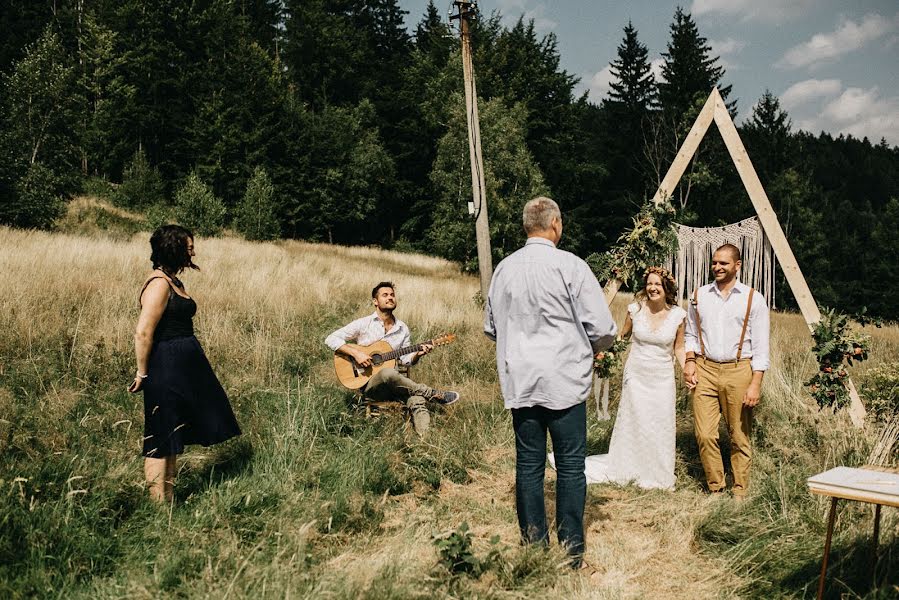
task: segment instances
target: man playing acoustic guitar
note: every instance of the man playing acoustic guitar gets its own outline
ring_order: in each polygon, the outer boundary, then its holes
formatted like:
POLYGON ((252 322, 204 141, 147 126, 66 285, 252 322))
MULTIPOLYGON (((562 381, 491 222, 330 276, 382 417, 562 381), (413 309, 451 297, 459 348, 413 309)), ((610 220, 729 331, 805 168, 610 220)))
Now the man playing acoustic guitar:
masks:
MULTIPOLYGON (((352 322, 328 335, 325 342, 333 351, 351 357, 359 367, 372 367, 372 357, 356 346, 367 346, 384 339, 394 350, 410 346, 411 335, 408 326, 393 315, 397 304, 393 283, 384 281, 377 284, 371 292, 375 312, 352 322)), ((415 430, 422 437, 430 425, 430 417, 427 407, 428 400, 447 406, 459 400, 459 393, 452 391, 440 391, 415 382, 392 368, 382 368, 370 379, 363 389, 365 398, 374 401, 404 401, 411 414, 415 430)), ((405 365, 414 365, 434 348, 432 344, 422 344, 419 351, 399 357, 400 362, 405 365)))

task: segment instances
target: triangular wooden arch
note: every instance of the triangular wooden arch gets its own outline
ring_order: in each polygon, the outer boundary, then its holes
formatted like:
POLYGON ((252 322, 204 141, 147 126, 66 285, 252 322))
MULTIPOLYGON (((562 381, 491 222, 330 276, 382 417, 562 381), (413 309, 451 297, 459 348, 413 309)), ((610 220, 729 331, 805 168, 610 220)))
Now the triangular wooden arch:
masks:
MULTIPOLYGON (((772 247, 788 283, 810 330, 821 318, 820 312, 792 251, 765 191, 751 162, 718 89, 714 88, 672 163, 653 198, 654 203, 659 204, 672 194, 713 121, 717 124, 720 133, 772 247)), ((864 423, 865 409, 851 379, 847 377, 847 386, 851 400, 849 413, 853 423, 860 428, 864 423)), ((621 285, 621 281, 616 279, 608 282, 604 289, 607 302, 611 303, 621 285)))

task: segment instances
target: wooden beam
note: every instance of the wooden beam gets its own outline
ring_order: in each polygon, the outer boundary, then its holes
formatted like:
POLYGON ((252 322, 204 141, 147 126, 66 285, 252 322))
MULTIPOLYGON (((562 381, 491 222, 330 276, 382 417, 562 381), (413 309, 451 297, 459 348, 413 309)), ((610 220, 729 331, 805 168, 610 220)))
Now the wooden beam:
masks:
POLYGON ((716 88, 711 95, 715 98, 715 106, 714 118, 725 144, 768 238, 801 311, 807 323, 810 327, 821 319, 820 312, 792 251, 777 217, 747 153, 719 92, 716 88))
POLYGON ((706 102, 668 170, 652 200, 657 205, 670 196, 676 187, 693 157, 713 120, 715 105, 713 93, 706 102))

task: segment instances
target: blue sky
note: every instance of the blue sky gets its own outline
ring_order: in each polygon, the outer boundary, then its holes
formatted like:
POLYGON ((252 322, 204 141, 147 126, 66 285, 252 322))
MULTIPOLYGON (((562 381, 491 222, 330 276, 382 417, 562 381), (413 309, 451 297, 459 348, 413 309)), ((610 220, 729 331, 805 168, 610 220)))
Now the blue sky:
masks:
MULTIPOLYGON (((739 121, 749 116, 754 105, 767 88, 777 95, 793 122, 793 129, 868 137, 875 143, 884 136, 891 145, 899 145, 899 0, 686 0, 680 3, 692 16, 726 69, 725 83, 733 84, 732 98, 738 98, 739 121)), ((592 100, 598 102, 606 95, 611 76, 607 64, 614 59, 627 21, 631 19, 657 68, 660 64, 677 2, 652 1, 558 0, 481 0, 478 4, 483 14, 498 10, 510 26, 522 15, 534 20, 539 33, 556 33, 563 68, 582 79, 576 92, 588 91, 592 100)), ((406 18, 411 30, 424 13, 428 0, 400 0, 400 5, 411 13, 406 18)), ((434 1, 443 15, 448 14, 452 0, 434 1)))

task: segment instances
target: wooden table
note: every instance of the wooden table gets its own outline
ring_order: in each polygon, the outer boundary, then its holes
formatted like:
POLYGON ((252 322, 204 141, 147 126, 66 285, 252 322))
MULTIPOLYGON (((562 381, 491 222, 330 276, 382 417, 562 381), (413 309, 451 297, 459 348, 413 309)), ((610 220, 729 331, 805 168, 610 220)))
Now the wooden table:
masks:
POLYGON ((819 600, 823 598, 825 579, 829 556, 838 500, 843 499, 875 504, 874 532, 873 536, 875 563, 876 567, 881 506, 899 507, 899 470, 874 467, 853 468, 840 466, 808 478, 807 483, 811 493, 830 497, 831 501, 823 559, 817 595, 819 600))

